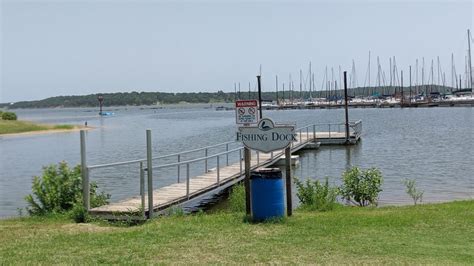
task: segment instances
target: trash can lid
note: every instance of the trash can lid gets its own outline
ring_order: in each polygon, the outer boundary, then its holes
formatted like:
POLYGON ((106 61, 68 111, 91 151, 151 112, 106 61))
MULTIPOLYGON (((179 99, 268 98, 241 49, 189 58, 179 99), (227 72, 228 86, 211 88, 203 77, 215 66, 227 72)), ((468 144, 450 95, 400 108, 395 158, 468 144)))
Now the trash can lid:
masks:
POLYGON ((262 178, 275 179, 282 178, 282 173, 280 169, 278 168, 259 168, 251 172, 251 179, 254 178, 262 178))

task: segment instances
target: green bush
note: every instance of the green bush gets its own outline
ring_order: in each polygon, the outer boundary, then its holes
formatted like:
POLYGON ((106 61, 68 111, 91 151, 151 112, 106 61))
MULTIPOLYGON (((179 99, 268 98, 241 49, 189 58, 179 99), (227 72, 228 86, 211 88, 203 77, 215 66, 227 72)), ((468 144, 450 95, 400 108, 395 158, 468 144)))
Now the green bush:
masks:
POLYGON ((4 120, 17 120, 17 115, 15 113, 11 112, 5 112, 1 113, 1 118, 4 120))
POLYGON ((73 207, 70 213, 71 218, 77 223, 83 223, 88 221, 89 220, 89 216, 87 211, 85 207, 83 206, 82 201, 81 202, 77 202, 73 207))
MULTIPOLYGON (((43 173, 41 177, 35 176, 33 180, 32 191, 33 194, 29 194, 25 199, 28 204, 27 211, 32 215, 43 215, 51 213, 64 213, 73 209, 77 205, 82 203, 82 190, 81 169, 80 164, 73 168, 69 168, 66 162, 61 162, 57 165, 51 165, 43 168, 43 173)), ((90 204, 91 208, 107 204, 111 195, 97 192, 98 186, 94 182, 90 184, 90 204)))
POLYGON ((297 196, 301 204, 301 208, 305 209, 323 211, 327 211, 333 209, 337 203, 338 187, 330 187, 328 178, 326 178, 324 184, 317 180, 313 181, 309 180, 309 179, 304 182, 300 181, 299 179, 295 178, 295 183, 297 187, 297 196))
POLYGON ((383 178, 381 173, 378 169, 374 168, 363 170, 357 167, 352 167, 352 168, 344 172, 342 176, 343 180, 343 184, 340 188, 340 193, 343 197, 343 198, 352 203, 360 206, 377 205, 378 195, 382 191, 381 187, 383 182, 383 178))
POLYGON ((243 183, 241 183, 233 186, 229 196, 229 207, 232 212, 245 212, 246 208, 245 195, 245 188, 243 183))
POLYGON ((413 199, 414 203, 414 205, 416 205, 418 201, 422 202, 422 196, 423 198, 424 191, 420 190, 416 188, 416 182, 415 180, 405 179, 404 182, 406 189, 407 194, 413 199))

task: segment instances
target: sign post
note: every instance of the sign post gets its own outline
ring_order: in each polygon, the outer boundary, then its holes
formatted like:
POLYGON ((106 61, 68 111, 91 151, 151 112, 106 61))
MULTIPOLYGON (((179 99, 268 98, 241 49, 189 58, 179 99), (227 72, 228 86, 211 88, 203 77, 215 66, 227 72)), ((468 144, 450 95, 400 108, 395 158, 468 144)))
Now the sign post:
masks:
POLYGON ((246 205, 246 215, 249 216, 251 215, 251 207, 250 182, 250 178, 251 158, 251 151, 249 148, 245 147, 244 148, 245 170, 245 174, 244 185, 245 189, 246 205))
POLYGON ((287 207, 287 216, 291 216, 292 214, 292 197, 291 178, 291 147, 287 147, 285 150, 285 159, 286 179, 286 195, 287 203, 286 201, 287 207))
POLYGON ((249 126, 239 127, 239 131, 237 133, 237 141, 241 141, 244 145, 245 171, 245 181, 244 179, 246 194, 246 214, 250 216, 251 212, 250 181, 250 167, 251 169, 250 159, 251 149, 263 152, 268 153, 278 150, 285 150, 286 174, 286 181, 287 213, 288 217, 292 215, 292 203, 291 180, 291 143, 296 140, 296 136, 293 125, 276 125, 271 119, 265 118, 260 120, 257 126, 249 126))

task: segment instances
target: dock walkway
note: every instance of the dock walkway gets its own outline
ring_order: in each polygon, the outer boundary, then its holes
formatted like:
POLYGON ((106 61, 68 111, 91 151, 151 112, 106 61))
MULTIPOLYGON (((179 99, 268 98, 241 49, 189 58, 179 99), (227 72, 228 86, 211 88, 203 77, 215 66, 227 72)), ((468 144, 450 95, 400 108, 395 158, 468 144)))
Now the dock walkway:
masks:
MULTIPOLYGON (((207 147, 200 149, 154 158, 155 159, 163 158, 173 156, 178 156, 178 162, 165 165, 154 166, 152 169, 157 170, 161 168, 186 166, 186 175, 185 180, 179 180, 179 171, 178 174, 178 182, 170 185, 159 188, 153 190, 152 198, 153 206, 153 212, 157 212, 162 211, 170 207, 190 200, 216 189, 234 184, 242 179, 244 175, 243 150, 241 146, 235 149, 229 150, 229 142, 207 147), (204 149, 207 156, 185 161, 180 161, 179 155, 204 149), (193 177, 189 177, 189 165, 193 163, 201 163, 205 163, 205 168, 204 173, 193 177), (228 149, 224 152, 208 155, 208 148, 220 145, 225 145, 228 149), (239 153, 238 161, 230 164, 228 158, 229 153, 239 153), (217 159, 217 166, 213 169, 207 169, 208 160, 217 159), (227 158, 225 166, 220 166, 225 163, 219 161, 223 157, 227 158)), ((104 165, 88 166, 87 169, 88 174, 91 170, 98 168, 110 167, 132 163, 140 163, 140 195, 102 206, 90 209, 89 213, 93 215, 103 217, 109 219, 120 219, 120 217, 129 217, 133 216, 136 219, 146 219, 149 211, 148 205, 148 195, 145 189, 145 174, 147 170, 144 166, 145 160, 137 160, 133 161, 104 165)), ((291 152, 294 153, 303 148, 309 144, 318 142, 322 145, 333 145, 345 143, 345 133, 341 132, 341 124, 331 124, 334 126, 329 125, 329 131, 316 131, 316 125, 310 125, 296 130, 297 134, 297 141, 291 144, 291 152)), ((270 153, 252 152, 251 159, 251 170, 255 169, 259 167, 268 167, 274 164, 279 160, 284 157, 284 149, 270 153)), ((362 128, 361 120, 350 124, 350 144, 356 144, 360 138, 362 128)))

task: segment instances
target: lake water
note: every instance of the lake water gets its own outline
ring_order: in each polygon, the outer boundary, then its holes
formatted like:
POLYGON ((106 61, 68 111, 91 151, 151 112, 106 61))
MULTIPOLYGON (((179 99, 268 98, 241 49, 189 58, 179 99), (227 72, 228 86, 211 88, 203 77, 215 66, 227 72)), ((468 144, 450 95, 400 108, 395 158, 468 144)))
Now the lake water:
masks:
MULTIPOLYGON (((406 194, 402 182, 404 178, 417 179, 418 187, 424 190, 424 202, 432 202, 474 198, 474 107, 460 108, 350 109, 350 120, 363 120, 363 139, 358 145, 349 147, 340 146, 322 147, 318 150, 300 153, 300 165, 294 169, 295 176, 302 178, 323 179, 328 176, 333 184, 339 184, 341 174, 348 166, 355 165, 365 168, 378 166, 384 177, 383 191, 379 197, 382 204, 409 204, 411 200, 406 194)), ((87 159, 89 165, 145 158, 145 129, 152 129, 154 155, 163 155, 232 140, 236 137, 235 115, 233 111, 216 111, 195 106, 177 108, 155 109, 137 107, 111 109, 116 115, 112 117, 98 117, 96 109, 51 109, 17 110, 20 119, 49 123, 67 123, 83 125, 85 121, 95 129, 87 131, 87 159)), ((25 207, 24 197, 31 192, 32 177, 41 174, 42 166, 64 161, 76 166, 80 161, 79 132, 71 132, 0 137, 0 217, 16 216, 19 208, 25 207)), ((91 180, 96 182, 115 200, 139 194, 137 166, 125 166, 111 169, 96 170, 91 173, 91 180)), ((329 110, 310 110, 265 111, 264 115, 278 122, 294 122, 299 126, 314 123, 343 122, 345 112, 341 109, 329 110)), ((176 179, 176 169, 168 169, 155 174, 156 186, 174 183, 176 179)), ((193 168, 194 173, 200 169, 193 168)))

